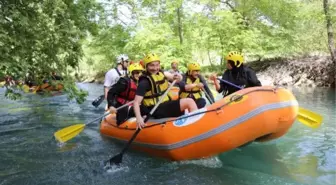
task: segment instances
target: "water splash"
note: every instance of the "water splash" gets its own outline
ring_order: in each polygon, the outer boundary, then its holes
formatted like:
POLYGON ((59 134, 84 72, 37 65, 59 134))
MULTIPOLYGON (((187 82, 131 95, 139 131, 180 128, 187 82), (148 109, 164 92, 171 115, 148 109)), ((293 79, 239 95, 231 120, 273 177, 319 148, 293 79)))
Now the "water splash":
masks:
POLYGON ((223 165, 219 158, 217 157, 210 157, 212 158, 208 158, 196 160, 191 160, 185 161, 173 162, 173 164, 181 165, 192 164, 206 167, 213 168, 221 168, 223 165))
POLYGON ((110 174, 113 174, 117 172, 127 172, 129 171, 129 167, 128 166, 120 165, 110 165, 108 162, 108 164, 104 166, 104 171, 105 171, 110 174))

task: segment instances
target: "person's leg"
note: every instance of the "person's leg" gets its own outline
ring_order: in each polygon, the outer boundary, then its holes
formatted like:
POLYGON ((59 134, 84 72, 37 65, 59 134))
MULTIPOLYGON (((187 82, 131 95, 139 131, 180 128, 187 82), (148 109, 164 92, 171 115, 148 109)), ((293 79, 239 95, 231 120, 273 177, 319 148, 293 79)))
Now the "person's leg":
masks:
POLYGON ((198 108, 199 109, 205 107, 206 104, 206 100, 204 98, 200 98, 195 101, 198 108))
POLYGON ((181 110, 180 105, 180 100, 174 100, 172 101, 168 101, 160 104, 153 114, 153 117, 157 119, 161 118, 174 117, 178 117, 182 115, 183 115, 184 112, 183 111, 179 111, 181 110))
POLYGON ((180 109, 183 113, 186 109, 190 112, 197 110, 198 110, 197 106, 194 100, 190 98, 182 98, 184 99, 180 99, 180 109))
POLYGON ((123 123, 128 119, 129 109, 129 107, 127 106, 118 110, 116 116, 117 124, 118 126, 123 123))
MULTIPOLYGON (((149 114, 150 110, 148 109, 149 108, 142 105, 140 105, 140 111, 142 116, 149 114)), ((134 117, 135 117, 135 113, 133 107, 134 106, 132 106, 129 111, 128 116, 129 118, 134 117)))

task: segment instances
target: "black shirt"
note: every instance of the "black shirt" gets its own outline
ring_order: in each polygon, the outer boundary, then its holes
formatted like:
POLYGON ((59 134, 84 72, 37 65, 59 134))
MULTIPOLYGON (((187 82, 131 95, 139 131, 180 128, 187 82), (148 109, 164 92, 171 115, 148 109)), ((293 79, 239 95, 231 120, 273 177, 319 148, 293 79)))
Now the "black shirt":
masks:
POLYGON ((146 92, 151 90, 151 85, 149 79, 145 78, 141 78, 139 82, 138 87, 136 93, 136 95, 144 97, 146 93, 146 92))

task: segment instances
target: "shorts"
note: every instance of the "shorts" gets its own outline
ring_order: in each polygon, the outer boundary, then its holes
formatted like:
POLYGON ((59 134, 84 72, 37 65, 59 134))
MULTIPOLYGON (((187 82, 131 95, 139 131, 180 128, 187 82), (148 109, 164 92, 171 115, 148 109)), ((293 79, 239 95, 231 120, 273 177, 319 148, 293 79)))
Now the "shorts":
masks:
POLYGON ((195 99, 196 106, 197 104, 198 109, 200 109, 204 107, 205 107, 206 103, 206 100, 204 98, 200 98, 196 100, 195 99))
MULTIPOLYGON (((118 110, 116 114, 117 125, 119 126, 121 124, 126 121, 129 117, 129 115, 131 107, 127 106, 125 107, 124 107, 118 110)), ((116 107, 114 108, 118 108, 123 105, 118 102, 116 102, 114 106, 116 107)))
MULTIPOLYGON (((156 118, 156 119, 172 117, 178 117, 184 114, 184 112, 181 112, 180 107, 180 100, 174 100, 172 101, 168 101, 160 104, 153 114, 152 117, 156 118)), ((150 106, 152 107, 143 107, 141 108, 146 109, 148 110, 143 110, 140 112, 150 112, 154 106, 150 106)))

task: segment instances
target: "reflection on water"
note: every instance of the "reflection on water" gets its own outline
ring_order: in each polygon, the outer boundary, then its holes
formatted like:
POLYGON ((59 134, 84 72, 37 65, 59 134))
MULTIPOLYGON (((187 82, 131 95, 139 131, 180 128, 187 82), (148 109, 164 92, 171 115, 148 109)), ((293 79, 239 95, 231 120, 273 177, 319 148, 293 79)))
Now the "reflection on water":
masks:
MULTIPOLYGON (((300 123, 296 123, 285 136, 278 140, 267 143, 254 143, 245 147, 227 152, 212 158, 200 160, 173 162, 151 157, 142 153, 131 151, 125 154, 121 167, 108 170, 104 169, 103 161, 119 153, 122 146, 110 140, 101 137, 98 131, 98 124, 93 123, 87 126, 81 134, 66 144, 60 145, 53 139, 53 133, 59 129, 77 123, 84 123, 102 115, 105 104, 95 109, 90 103, 102 93, 102 86, 95 84, 79 84, 79 86, 89 91, 88 101, 81 105, 67 99, 64 95, 52 97, 43 97, 28 95, 19 101, 12 101, 1 98, 0 103, 0 163, 0 184, 93 184, 203 184, 236 185, 267 184, 278 185, 291 184, 295 185, 306 184, 331 185, 335 184, 336 170, 336 155, 335 91, 323 89, 292 89, 302 107, 321 113, 324 117, 323 126, 318 129, 311 129, 300 123)), ((5 92, 0 88, 0 97, 5 92)))

